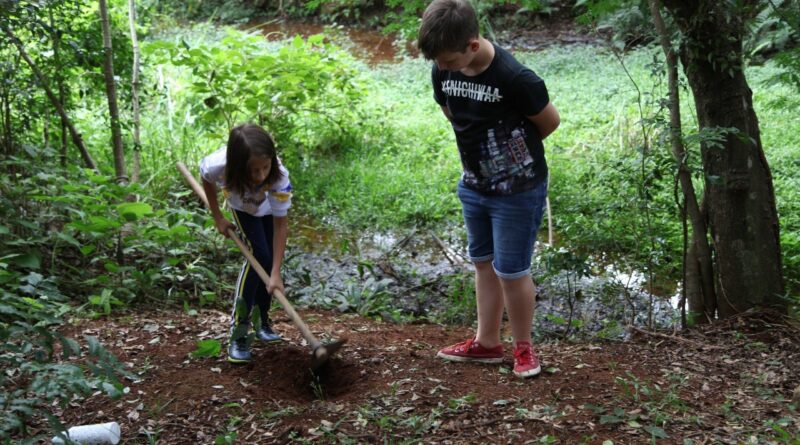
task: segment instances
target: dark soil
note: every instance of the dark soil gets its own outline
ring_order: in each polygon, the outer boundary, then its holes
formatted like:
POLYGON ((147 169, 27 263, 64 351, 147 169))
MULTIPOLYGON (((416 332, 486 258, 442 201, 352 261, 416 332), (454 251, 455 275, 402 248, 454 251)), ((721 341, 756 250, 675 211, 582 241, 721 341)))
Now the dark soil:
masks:
POLYGON ((797 404, 791 405, 792 392, 800 383, 800 330, 782 318, 751 314, 681 335, 633 331, 631 341, 581 344, 553 343, 538 345, 543 361, 543 374, 524 381, 512 375, 510 351, 503 365, 453 364, 434 358, 438 348, 465 339, 473 333, 469 328, 422 324, 396 325, 362 318, 357 315, 305 310, 301 314, 320 338, 349 338, 344 348, 315 375, 309 369, 311 352, 287 317, 275 309, 275 328, 288 340, 279 344, 253 346, 254 360, 246 365, 229 364, 223 352, 218 358, 190 358, 198 340, 216 338, 224 343, 229 316, 213 309, 192 317, 178 311, 164 310, 109 319, 76 322, 64 332, 71 336, 96 335, 139 380, 125 382, 131 391, 122 399, 114 401, 99 394, 73 404, 59 416, 67 426, 114 421, 121 423, 123 443, 195 444, 213 442, 235 432, 235 443, 581 443, 649 443, 654 434, 660 443, 746 443, 765 443, 779 436, 773 424, 798 434, 797 404))

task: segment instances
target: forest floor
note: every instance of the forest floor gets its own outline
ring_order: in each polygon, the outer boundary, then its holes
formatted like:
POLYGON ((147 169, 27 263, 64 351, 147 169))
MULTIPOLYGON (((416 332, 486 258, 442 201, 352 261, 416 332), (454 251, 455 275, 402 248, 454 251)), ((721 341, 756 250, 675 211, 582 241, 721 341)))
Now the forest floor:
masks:
POLYGON ((513 376, 510 350, 503 365, 448 363, 434 357, 439 348, 471 336, 470 328, 425 324, 391 324, 348 314, 307 309, 300 312, 315 333, 324 339, 346 338, 350 341, 315 375, 310 370, 310 350, 288 317, 279 310, 273 311, 275 327, 287 340, 278 344, 254 344, 252 363, 237 366, 226 361, 225 352, 229 315, 216 310, 204 310, 193 316, 178 310, 163 310, 95 320, 74 320, 63 332, 75 338, 86 335, 98 337, 136 378, 124 382, 131 390, 119 401, 97 394, 71 405, 58 416, 67 426, 115 421, 122 426, 122 443, 198 444, 203 443, 555 443, 565 444, 692 443, 798 443, 800 364, 800 328, 788 319, 760 314, 748 314, 676 335, 633 330, 629 340, 577 343, 554 342, 537 345, 544 367, 539 377, 523 380, 513 376), (223 352, 216 358, 192 358, 198 340, 219 339, 223 352))

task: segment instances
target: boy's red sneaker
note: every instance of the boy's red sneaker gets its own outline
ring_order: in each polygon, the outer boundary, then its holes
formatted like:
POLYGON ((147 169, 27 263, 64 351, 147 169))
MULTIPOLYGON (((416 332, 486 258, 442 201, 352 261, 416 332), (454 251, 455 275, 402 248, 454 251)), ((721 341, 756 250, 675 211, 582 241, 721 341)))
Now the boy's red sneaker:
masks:
POLYGON ((541 371, 541 367, 536 353, 533 349, 530 342, 517 342, 514 351, 514 369, 513 371, 516 376, 524 378, 538 375, 541 371))
POLYGON ((499 363, 503 362, 503 346, 500 344, 493 348, 486 348, 479 344, 475 338, 473 338, 463 342, 450 346, 444 348, 437 352, 437 356, 446 360, 462 362, 499 363))

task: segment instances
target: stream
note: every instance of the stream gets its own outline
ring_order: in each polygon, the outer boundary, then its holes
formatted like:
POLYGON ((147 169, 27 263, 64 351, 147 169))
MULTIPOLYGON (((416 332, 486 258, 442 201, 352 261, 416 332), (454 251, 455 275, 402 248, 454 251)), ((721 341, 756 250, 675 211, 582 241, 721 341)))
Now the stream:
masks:
MULTIPOLYGON (((292 231, 292 238, 286 261, 286 284, 299 304, 319 306, 400 322, 424 319, 428 321, 471 325, 475 322, 473 267, 463 256, 467 247, 461 226, 452 227, 440 233, 427 229, 407 229, 403 232, 346 234, 327 229, 322 230, 308 224, 298 224, 292 231)), ((547 244, 537 242, 537 251, 534 255, 532 273, 537 286, 537 305, 533 331, 536 339, 573 339, 591 337, 614 339, 627 338, 628 326, 668 328, 679 324, 678 291, 663 285, 672 293, 668 296, 654 295, 647 291, 646 277, 639 272, 619 269, 615 266, 590 263, 588 276, 577 277, 575 273, 563 270, 548 270, 542 252, 547 244)))

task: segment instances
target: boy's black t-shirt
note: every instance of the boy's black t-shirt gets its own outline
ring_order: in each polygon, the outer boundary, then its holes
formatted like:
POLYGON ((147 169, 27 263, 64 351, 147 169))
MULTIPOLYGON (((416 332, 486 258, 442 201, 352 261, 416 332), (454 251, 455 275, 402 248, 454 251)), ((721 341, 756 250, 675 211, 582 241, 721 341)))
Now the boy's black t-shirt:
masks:
POLYGON ((465 186, 484 193, 506 195, 528 190, 540 184, 548 176, 542 141, 537 128, 526 116, 537 115, 550 101, 544 81, 505 50, 494 44, 495 55, 489 67, 479 75, 467 76, 458 71, 441 71, 434 64, 432 74, 434 97, 437 103, 448 108, 452 116, 451 123, 455 133, 463 168, 462 180, 465 186))

